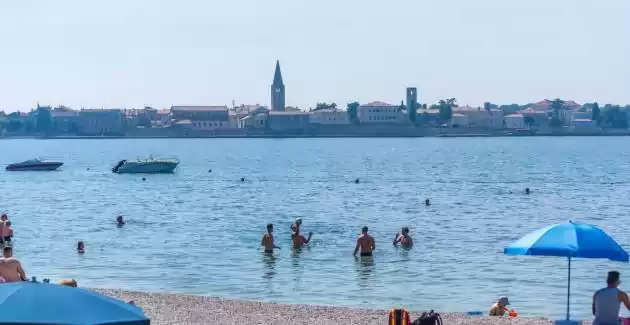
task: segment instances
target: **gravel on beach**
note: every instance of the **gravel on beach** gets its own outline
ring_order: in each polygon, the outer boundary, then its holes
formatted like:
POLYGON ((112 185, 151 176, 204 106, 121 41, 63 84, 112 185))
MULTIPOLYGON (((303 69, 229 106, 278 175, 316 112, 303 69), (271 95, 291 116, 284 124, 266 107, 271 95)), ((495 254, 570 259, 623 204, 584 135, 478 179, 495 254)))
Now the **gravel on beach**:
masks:
MULTIPOLYGON (((351 308, 304 305, 287 305, 261 302, 223 299, 214 297, 161 293, 152 293, 105 289, 93 289, 94 291, 126 301, 132 301, 143 309, 153 325, 171 325, 179 324, 202 325, 219 324, 223 325, 242 324, 267 324, 282 325, 305 324, 336 325, 388 325, 388 311, 351 308)), ((491 324, 496 325, 506 324, 519 325, 546 325, 553 324, 550 320, 542 318, 529 318, 521 317, 512 319, 506 318, 475 317, 454 313, 441 313, 445 325, 491 324)), ((419 317, 421 313, 410 311, 412 319, 419 317)))

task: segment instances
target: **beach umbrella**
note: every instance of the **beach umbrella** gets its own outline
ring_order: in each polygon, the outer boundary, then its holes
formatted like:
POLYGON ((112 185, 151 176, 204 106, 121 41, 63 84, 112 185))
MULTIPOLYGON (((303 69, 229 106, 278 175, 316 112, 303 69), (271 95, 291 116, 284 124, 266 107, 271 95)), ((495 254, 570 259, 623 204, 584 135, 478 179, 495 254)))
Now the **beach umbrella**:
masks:
POLYGON ((568 280, 567 299, 566 320, 569 320, 570 302, 571 267, 571 258, 595 258, 608 259, 613 261, 628 262, 630 257, 625 250, 607 234, 597 226, 593 225, 578 223, 571 221, 568 223, 552 225, 532 232, 510 245, 504 249, 504 254, 513 255, 552 256, 564 257, 568 258, 568 280))
POLYGON ((0 283, 0 325, 30 324, 35 325, 147 325, 151 323, 141 309, 135 306, 107 296, 79 288, 75 288, 54 284, 27 282, 0 283))

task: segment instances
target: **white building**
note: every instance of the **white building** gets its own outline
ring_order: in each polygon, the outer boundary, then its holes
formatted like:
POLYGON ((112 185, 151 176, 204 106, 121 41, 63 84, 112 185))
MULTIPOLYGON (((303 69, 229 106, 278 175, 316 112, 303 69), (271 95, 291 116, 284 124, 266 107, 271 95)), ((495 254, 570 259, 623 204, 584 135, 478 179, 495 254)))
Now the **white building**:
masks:
POLYGON ((466 107, 453 108, 453 114, 463 114, 468 116, 469 126, 472 128, 497 129, 503 128, 503 124, 504 120, 502 111, 497 109, 486 110, 481 108, 477 108, 466 106, 466 107))
POLYGON ((348 111, 336 109, 321 109, 313 111, 310 117, 310 123, 313 124, 350 124, 347 112, 348 111))
POLYGON ((467 115, 458 113, 454 113, 451 118, 451 119, 450 123, 451 127, 468 128, 469 126, 469 119, 467 115))
POLYGON ((506 115, 504 118, 505 124, 505 128, 510 129, 526 129, 527 127, 524 116, 521 114, 509 114, 511 115, 506 115))
POLYGON ((366 104, 359 106, 357 114, 360 122, 364 124, 375 123, 402 123, 406 121, 406 117, 404 113, 400 111, 398 106, 389 104, 382 102, 377 101, 366 104))
POLYGON ((570 125, 571 130, 579 132, 594 132, 598 130, 598 128, 596 123, 597 122, 590 119, 575 119, 571 121, 571 127, 570 125))

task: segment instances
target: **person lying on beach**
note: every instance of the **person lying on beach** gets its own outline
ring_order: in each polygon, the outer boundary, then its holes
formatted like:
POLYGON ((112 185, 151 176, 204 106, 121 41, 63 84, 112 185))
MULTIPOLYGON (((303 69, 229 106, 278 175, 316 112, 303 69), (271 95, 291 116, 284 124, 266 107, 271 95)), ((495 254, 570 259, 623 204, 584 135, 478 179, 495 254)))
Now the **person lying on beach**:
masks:
POLYGON ((504 316, 507 310, 507 306, 509 305, 509 301, 507 297, 503 296, 505 297, 500 297, 495 304, 493 304, 489 311, 489 316, 504 316))
POLYGON ((309 231, 308 238, 303 235, 299 233, 299 228, 296 227, 294 232, 292 234, 293 249, 298 249, 302 247, 310 242, 312 236, 312 232, 310 232, 309 231))
POLYGON ((274 238, 272 234, 273 232, 273 226, 271 223, 267 225, 267 233, 264 234, 261 241, 261 246, 265 247, 264 248, 264 252, 267 253, 273 253, 274 248, 275 249, 280 249, 280 247, 276 246, 274 243, 274 238))
POLYGON ((372 256, 372 254, 375 249, 375 241, 373 237, 368 234, 368 227, 364 226, 362 229, 362 233, 357 240, 353 256, 354 255, 355 257, 360 250, 360 256, 364 257, 368 256, 372 256))
POLYGON ((397 246, 399 243, 402 248, 406 248, 408 249, 412 247, 413 245, 413 241, 411 237, 409 235, 409 228, 407 227, 403 227, 400 233, 397 233, 393 242, 393 246, 397 246))
POLYGON ((27 281, 26 276, 21 264, 17 259, 13 257, 12 247, 8 246, 3 249, 3 257, 0 261, 0 277, 4 278, 6 282, 10 282, 27 281))

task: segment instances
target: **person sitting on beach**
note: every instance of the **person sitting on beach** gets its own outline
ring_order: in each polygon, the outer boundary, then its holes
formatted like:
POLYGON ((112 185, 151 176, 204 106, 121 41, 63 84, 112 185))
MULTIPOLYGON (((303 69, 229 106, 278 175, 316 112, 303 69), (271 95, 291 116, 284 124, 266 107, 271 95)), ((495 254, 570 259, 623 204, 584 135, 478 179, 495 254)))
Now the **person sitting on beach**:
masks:
POLYGON ((507 297, 503 296, 505 297, 500 297, 495 304, 493 304, 489 311, 489 316, 504 316, 507 310, 507 306, 509 305, 509 301, 507 297))
POLYGON ((372 256, 373 252, 375 249, 375 241, 373 237, 368 234, 368 227, 365 225, 362 229, 362 233, 357 240, 356 246, 353 254, 355 257, 360 250, 360 256, 365 257, 372 256))
POLYGON ((308 238, 303 235, 299 233, 299 228, 296 227, 295 230, 292 234, 293 249, 298 249, 302 247, 310 242, 312 236, 312 232, 309 232, 308 237, 308 238))
POLYGON ((3 257, 0 261, 0 275, 6 282, 10 282, 27 281, 26 276, 21 264, 17 259, 13 257, 12 247, 6 246, 3 250, 3 257))
POLYGON ((2 240, 5 242, 9 242, 9 244, 12 240, 13 234, 13 230, 11 227, 11 222, 9 221, 7 221, 4 225, 0 231, 2 238, 2 240))
POLYGON ((595 292, 593 296, 592 311, 595 317, 592 325, 614 325, 618 324, 619 320, 620 305, 622 302, 629 311, 630 309, 630 301, 627 294, 619 289, 618 288, 620 282, 620 273, 617 271, 609 271, 607 278, 607 287, 606 287, 595 292))
POLYGON ((274 248, 275 249, 280 249, 280 247, 276 246, 274 242, 273 231, 273 223, 272 225, 271 223, 267 225, 267 233, 264 234, 261 241, 261 246, 265 247, 264 248, 264 252, 267 253, 273 253, 274 248))
POLYGON ((403 227, 400 233, 397 233, 393 242, 393 246, 397 246, 399 243, 402 248, 411 248, 413 245, 413 241, 411 237, 409 235, 409 228, 407 227, 403 227))

